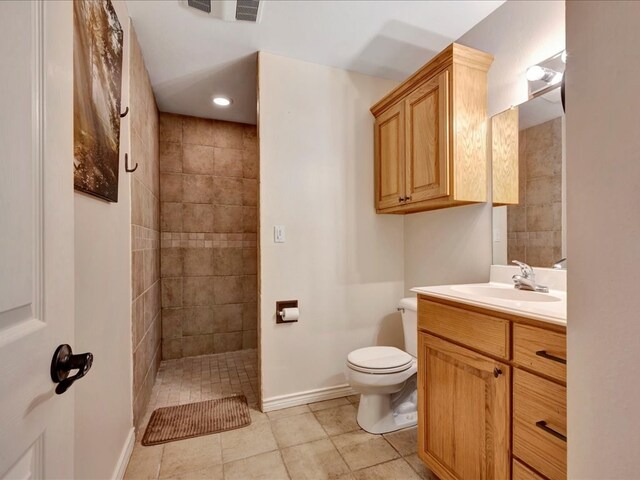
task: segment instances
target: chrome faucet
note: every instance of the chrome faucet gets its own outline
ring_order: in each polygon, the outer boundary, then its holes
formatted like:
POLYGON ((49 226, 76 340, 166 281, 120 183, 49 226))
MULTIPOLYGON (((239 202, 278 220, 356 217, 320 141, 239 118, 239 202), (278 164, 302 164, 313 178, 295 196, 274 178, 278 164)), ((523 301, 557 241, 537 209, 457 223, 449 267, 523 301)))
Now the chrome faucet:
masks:
POLYGON ((523 262, 513 260, 512 262, 520 267, 521 271, 521 275, 514 275, 512 278, 514 282, 514 288, 522 290, 526 290, 543 293, 548 293, 549 291, 548 287, 537 284, 535 278, 535 274, 532 267, 523 262))

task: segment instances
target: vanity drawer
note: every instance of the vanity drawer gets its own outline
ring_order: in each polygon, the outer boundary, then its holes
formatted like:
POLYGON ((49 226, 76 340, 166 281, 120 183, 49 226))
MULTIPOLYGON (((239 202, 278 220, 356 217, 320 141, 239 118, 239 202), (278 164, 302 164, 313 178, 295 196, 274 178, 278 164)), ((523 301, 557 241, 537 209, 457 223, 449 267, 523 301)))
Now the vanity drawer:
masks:
POLYGON ((552 480, 566 480, 566 387, 557 384, 516 368, 514 372, 513 393, 513 454, 527 464, 552 480))
POLYGON ((418 308, 418 328, 497 357, 508 359, 509 353, 509 321, 467 310, 446 305, 420 298, 418 308))
POLYGON ((516 459, 513 459, 512 464, 512 480, 545 480, 543 477, 534 472, 525 465, 520 462, 516 459))
POLYGON ((515 363, 520 366, 525 367, 565 383, 566 381, 566 335, 564 334, 520 324, 514 324, 513 332, 514 340, 513 354, 515 363))

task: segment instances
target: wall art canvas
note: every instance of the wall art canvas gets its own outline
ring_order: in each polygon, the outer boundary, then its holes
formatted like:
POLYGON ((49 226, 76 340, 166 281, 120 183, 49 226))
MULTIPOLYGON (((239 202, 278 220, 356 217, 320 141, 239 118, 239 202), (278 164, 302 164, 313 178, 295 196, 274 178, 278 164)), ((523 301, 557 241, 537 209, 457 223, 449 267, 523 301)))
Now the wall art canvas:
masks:
POLYGON ((74 6, 74 189, 117 203, 118 191, 120 112, 123 48, 123 32, 115 11, 110 0, 75 0, 74 6))

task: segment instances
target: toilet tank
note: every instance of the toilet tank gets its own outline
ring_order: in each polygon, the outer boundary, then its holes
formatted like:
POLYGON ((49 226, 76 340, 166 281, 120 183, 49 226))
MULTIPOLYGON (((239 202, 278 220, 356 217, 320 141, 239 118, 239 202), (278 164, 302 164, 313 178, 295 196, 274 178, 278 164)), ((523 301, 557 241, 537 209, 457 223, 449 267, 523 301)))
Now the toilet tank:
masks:
POLYGON ((417 357, 417 297, 411 297, 409 298, 403 298, 398 305, 401 310, 405 345, 405 351, 414 357, 417 357))

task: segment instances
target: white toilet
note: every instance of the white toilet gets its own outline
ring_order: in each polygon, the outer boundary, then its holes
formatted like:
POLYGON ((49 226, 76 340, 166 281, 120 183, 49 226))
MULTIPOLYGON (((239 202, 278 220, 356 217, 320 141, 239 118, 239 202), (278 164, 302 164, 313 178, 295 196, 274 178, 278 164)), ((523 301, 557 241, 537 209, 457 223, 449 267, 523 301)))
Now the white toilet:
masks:
POLYGON ((379 346, 362 348, 349 353, 347 360, 346 378, 352 388, 361 394, 357 417, 358 424, 368 432, 376 434, 385 433, 417 425, 417 386, 416 382, 417 362, 417 298, 405 298, 400 301, 399 309, 402 313, 402 325, 404 333, 405 351, 392 347, 379 346))

